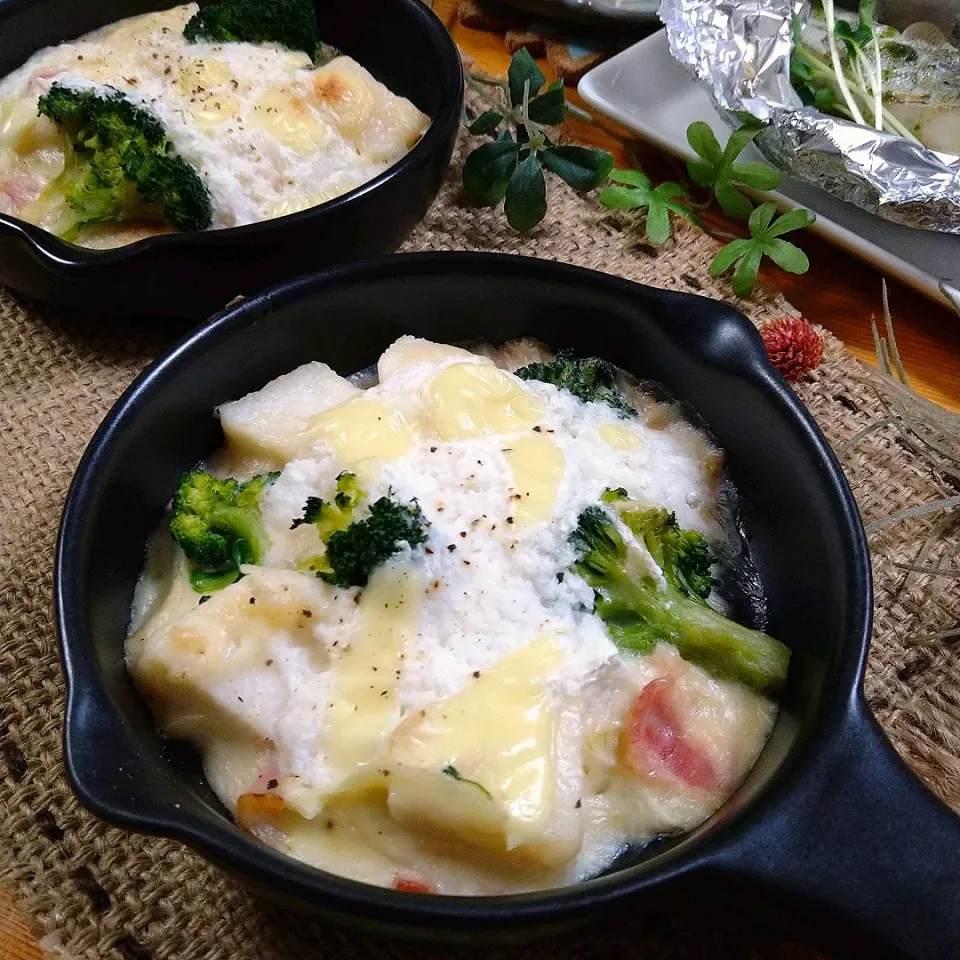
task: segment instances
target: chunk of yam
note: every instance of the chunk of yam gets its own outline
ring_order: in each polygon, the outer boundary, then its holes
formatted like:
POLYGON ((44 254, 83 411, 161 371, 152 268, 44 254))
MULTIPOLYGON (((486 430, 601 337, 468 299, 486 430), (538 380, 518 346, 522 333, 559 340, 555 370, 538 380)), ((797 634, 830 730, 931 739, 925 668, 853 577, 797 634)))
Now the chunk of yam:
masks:
POLYGON ((421 364, 438 364, 451 361, 459 361, 475 363, 480 359, 476 354, 456 346, 434 342, 411 336, 402 336, 384 351, 377 364, 377 371, 380 382, 386 382, 407 370, 421 364))
POLYGON ((264 387, 237 400, 222 404, 218 410, 231 457, 266 461, 279 467, 309 452, 315 442, 308 425, 317 414, 359 394, 359 389, 322 362, 310 362, 273 380, 264 387))

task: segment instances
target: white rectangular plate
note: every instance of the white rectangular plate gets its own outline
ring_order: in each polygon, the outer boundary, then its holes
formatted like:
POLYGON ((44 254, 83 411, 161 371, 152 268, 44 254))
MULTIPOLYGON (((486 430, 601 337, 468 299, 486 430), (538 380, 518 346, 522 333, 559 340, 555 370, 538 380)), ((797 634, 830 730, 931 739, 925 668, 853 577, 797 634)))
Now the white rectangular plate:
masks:
MULTIPOLYGON (((668 152, 688 160, 694 156, 685 137, 687 126, 696 119, 708 122, 723 144, 730 131, 713 108, 707 94, 670 55, 665 31, 660 30, 592 70, 579 82, 579 93, 590 106, 668 152)), ((856 256, 940 302, 946 302, 938 288, 939 279, 960 279, 960 236, 911 229, 885 221, 814 187, 781 175, 781 189, 771 197, 782 207, 804 206, 818 214, 813 229, 856 256)))

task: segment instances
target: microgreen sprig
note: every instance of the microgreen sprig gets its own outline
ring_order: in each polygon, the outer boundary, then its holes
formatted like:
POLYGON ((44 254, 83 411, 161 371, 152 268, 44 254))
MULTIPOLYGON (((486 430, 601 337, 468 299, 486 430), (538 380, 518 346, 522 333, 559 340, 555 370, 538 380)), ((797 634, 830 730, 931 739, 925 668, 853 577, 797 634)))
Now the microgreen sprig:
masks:
POLYGON ((731 286, 735 294, 742 297, 750 296, 754 289, 761 261, 765 255, 787 272, 798 274, 805 273, 809 267, 809 259, 799 247, 781 238, 783 234, 811 225, 815 220, 815 215, 809 211, 801 208, 792 210, 774 219, 776 208, 774 203, 768 202, 757 207, 749 217, 748 226, 750 237, 731 241, 717 253, 709 268, 710 277, 717 277, 735 267, 731 286))
POLYGON ((704 121, 696 121, 687 128, 687 141, 700 159, 687 161, 688 175, 697 186, 711 188, 722 210, 729 216, 743 220, 749 219, 754 203, 739 189, 743 187, 761 191, 775 190, 779 184, 779 173, 767 164, 757 161, 737 161, 740 154, 762 129, 758 123, 745 123, 731 134, 725 147, 721 149, 713 130, 704 121))
POLYGON ((698 222, 692 210, 678 198, 688 198, 685 189, 678 183, 666 182, 654 187, 650 179, 639 170, 613 170, 608 177, 618 186, 609 186, 600 193, 598 200, 605 207, 618 210, 647 209, 645 235, 652 245, 662 245, 669 238, 671 230, 669 211, 694 222, 698 222))
POLYGON ((468 130, 473 134, 494 136, 494 140, 477 148, 467 157, 463 170, 463 186, 468 197, 482 205, 497 206, 502 201, 509 225, 518 231, 528 231, 541 222, 546 212, 546 185, 542 167, 549 169, 575 189, 590 190, 604 182, 614 165, 613 157, 606 151, 573 145, 555 144, 545 129, 562 123, 568 110, 561 79, 546 86, 546 78, 528 51, 521 49, 512 57, 506 82, 470 73, 466 81, 490 109, 473 118, 467 117, 468 130))
POLYGON ((876 0, 860 0, 856 22, 852 23, 841 17, 837 17, 834 0, 821 0, 826 30, 827 56, 822 56, 804 42, 801 21, 795 17, 793 21, 793 50, 791 60, 791 74, 801 102, 820 111, 843 117, 859 124, 868 125, 863 111, 872 112, 873 126, 918 143, 916 136, 884 106, 881 48, 874 17, 876 0))

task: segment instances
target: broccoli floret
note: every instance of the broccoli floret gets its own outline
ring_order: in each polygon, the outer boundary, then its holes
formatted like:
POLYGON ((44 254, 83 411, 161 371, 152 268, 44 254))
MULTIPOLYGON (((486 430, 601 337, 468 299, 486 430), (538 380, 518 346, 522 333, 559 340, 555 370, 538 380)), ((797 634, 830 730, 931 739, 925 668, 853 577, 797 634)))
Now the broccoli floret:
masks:
POLYGON ((785 683, 790 654, 787 647, 763 633, 738 624, 710 608, 702 599, 709 575, 709 552, 698 537, 678 528, 674 519, 663 511, 637 510, 632 518, 622 517, 629 528, 635 526, 663 571, 666 587, 655 582, 638 550, 628 546, 611 517, 601 507, 590 507, 580 515, 578 526, 569 537, 579 556, 574 569, 595 591, 595 608, 618 647, 638 653, 648 653, 660 642, 672 643, 682 656, 718 677, 738 680, 765 694, 773 694, 785 683))
POLYGON ((275 472, 256 476, 242 483, 232 478, 219 479, 202 470, 192 470, 183 475, 173 498, 169 529, 191 563, 191 584, 198 593, 209 593, 227 586, 240 578, 240 565, 260 563, 265 543, 259 505, 262 493, 280 474, 275 472))
POLYGON ((94 224, 135 219, 164 219, 179 231, 198 231, 208 228, 213 218, 209 193, 194 168, 174 152, 161 122, 117 91, 104 96, 92 90, 75 90, 56 83, 38 102, 38 114, 48 116, 66 135, 64 171, 50 184, 37 204, 65 209, 50 229, 65 240, 75 240, 82 230, 94 224))
POLYGON ((337 492, 332 502, 316 497, 308 497, 303 510, 303 516, 292 521, 291 530, 305 524, 315 524, 324 544, 334 532, 345 529, 351 524, 354 512, 360 500, 366 497, 366 493, 361 489, 356 475, 349 472, 342 472, 337 478, 337 492))
POLYGON ((328 583, 342 587, 365 586, 373 570, 399 551, 403 541, 414 547, 427 540, 427 525, 416 502, 403 504, 383 496, 371 505, 368 518, 353 521, 347 528, 333 532, 326 541, 326 553, 309 562, 309 568, 328 583))
POLYGON ((681 530, 674 514, 664 509, 646 508, 635 504, 621 506, 618 511, 621 519, 639 541, 644 543, 655 561, 662 570, 668 583, 692 599, 706 600, 715 584, 710 570, 715 560, 703 535, 696 531, 681 530))
POLYGON ((566 390, 582 401, 589 402, 603 402, 615 409, 622 417, 635 416, 637 411, 626 401, 616 384, 617 370, 612 364, 597 358, 577 358, 571 351, 561 350, 553 361, 534 363, 516 370, 515 375, 523 380, 537 380, 553 384, 560 389, 566 390))
POLYGON ((184 30, 184 38, 190 42, 241 42, 258 43, 275 42, 289 49, 305 51, 316 64, 322 56, 323 46, 320 40, 314 5, 310 0, 223 0, 200 9, 187 23, 184 30))

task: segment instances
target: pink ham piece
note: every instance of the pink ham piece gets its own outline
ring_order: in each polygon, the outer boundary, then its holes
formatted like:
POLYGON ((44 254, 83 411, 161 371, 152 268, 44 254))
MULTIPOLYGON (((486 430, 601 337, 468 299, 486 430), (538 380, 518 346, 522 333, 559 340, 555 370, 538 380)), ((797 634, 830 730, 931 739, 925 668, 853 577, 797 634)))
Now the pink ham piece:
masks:
POLYGON ((32 177, 20 174, 0 180, 0 194, 9 201, 14 211, 18 210, 28 203, 36 199, 40 191, 40 187, 32 177))
POLYGON ((637 696, 629 712, 625 734, 624 753, 627 764, 639 775, 669 780, 688 787, 709 791, 718 791, 723 784, 710 759, 700 748, 685 737, 681 715, 675 706, 676 682, 673 678, 659 678, 647 684, 637 696))

